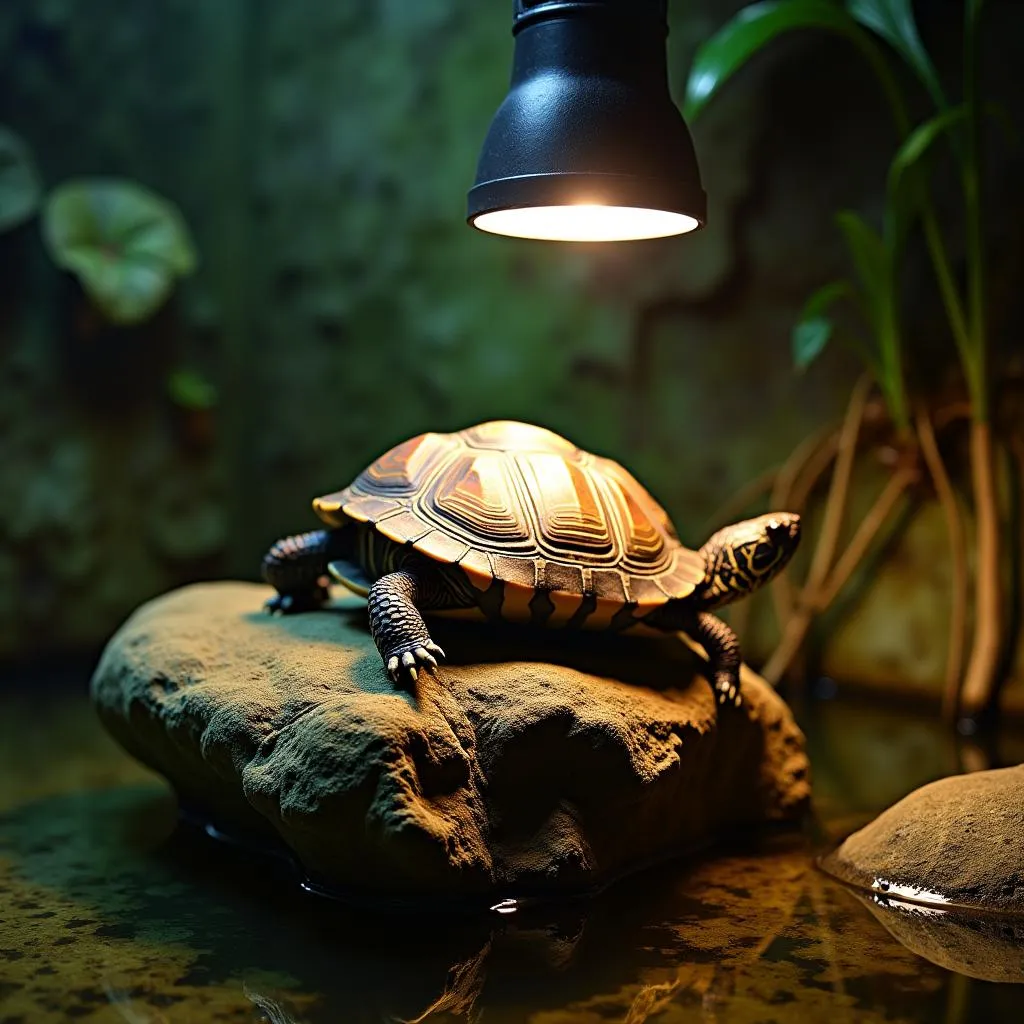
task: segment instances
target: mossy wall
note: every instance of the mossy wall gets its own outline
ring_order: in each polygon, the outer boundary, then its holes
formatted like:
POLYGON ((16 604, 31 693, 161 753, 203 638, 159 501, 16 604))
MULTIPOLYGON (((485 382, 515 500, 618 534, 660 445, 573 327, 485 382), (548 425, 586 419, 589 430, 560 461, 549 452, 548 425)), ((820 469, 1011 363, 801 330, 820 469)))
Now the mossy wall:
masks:
MULTIPOLYGON (((482 236, 463 225, 465 195, 485 128, 506 87, 511 55, 510 4, 462 0, 331 4, 171 0, 143 6, 123 0, 8 0, 0 9, 0 119, 28 138, 49 184, 84 173, 120 174, 140 180, 179 202, 196 236, 203 267, 153 325, 107 338, 101 351, 76 351, 69 328, 75 292, 46 262, 33 224, 0 239, 6 277, 0 322, 0 657, 87 648, 99 644, 136 603, 183 580, 222 574, 254 577, 262 549, 280 533, 311 526, 310 496, 341 485, 385 447, 411 434, 502 416, 535 420, 629 464, 671 510, 685 539, 699 544, 717 507, 744 483, 782 461, 801 439, 840 413, 858 367, 838 349, 801 377, 790 369, 789 331, 807 293, 846 268, 831 212, 845 205, 876 215, 893 138, 883 103, 851 51, 817 35, 788 39, 749 68, 693 128, 710 199, 711 226, 697 237, 607 247, 555 246, 482 236), (165 393, 166 373, 182 363, 203 369, 221 390, 212 445, 188 445, 165 393)), ((694 0, 672 4, 671 73, 678 88, 696 44, 743 4, 736 0, 694 0)), ((956 4, 921 13, 928 38, 955 68, 956 4)), ((922 273, 910 281, 911 319, 932 336, 938 319, 922 273)), ((1019 202, 997 226, 995 244, 1015 253, 1022 221, 1019 202)), ((1007 196, 1016 163, 1001 159, 995 184, 1007 196)), ((940 366, 952 350, 931 339, 940 366)), ((994 20, 1014 13, 993 2, 994 20)))

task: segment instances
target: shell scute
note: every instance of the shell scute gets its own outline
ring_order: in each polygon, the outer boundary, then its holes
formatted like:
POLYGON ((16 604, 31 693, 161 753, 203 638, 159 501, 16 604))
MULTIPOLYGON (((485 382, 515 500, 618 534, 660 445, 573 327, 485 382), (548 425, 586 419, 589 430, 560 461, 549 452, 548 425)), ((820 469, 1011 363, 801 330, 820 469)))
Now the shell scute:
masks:
POLYGON ((580 566, 555 562, 547 561, 544 566, 542 577, 539 582, 545 587, 555 591, 581 595, 583 591, 583 572, 580 566))
POLYGON ((592 573, 592 585, 593 591, 599 599, 606 599, 621 604, 631 599, 626 590, 625 578, 621 571, 614 569, 595 569, 592 573))
POLYGON ((471 547, 459 561, 460 566, 473 586, 482 591, 487 590, 494 578, 494 572, 491 564, 490 557, 487 553, 471 547))
POLYGON ((648 610, 664 603, 666 596, 665 591, 658 585, 656 577, 648 577, 635 575, 630 577, 630 589, 632 600, 635 601, 640 611, 648 610))
POLYGON ((536 564, 534 559, 514 557, 498 554, 492 554, 491 559, 496 577, 512 584, 531 589, 536 586, 536 564))
MULTIPOLYGON (((377 523, 376 527, 380 533, 399 544, 414 543, 431 533, 433 528, 413 513, 409 511, 403 511, 396 515, 393 515, 377 523)), ((347 512, 350 506, 346 504, 345 511, 347 512)))
POLYGON ((341 506, 341 511, 349 518, 359 522, 367 522, 373 524, 400 511, 402 507, 399 503, 393 500, 374 496, 349 497, 341 506))
POLYGON ((471 541, 486 536, 502 549, 532 551, 534 545, 531 526, 519 496, 506 459, 498 452, 473 452, 457 456, 440 474, 422 503, 423 510, 437 525, 471 541))
POLYGON ((401 443, 383 455, 368 467, 356 480, 353 486, 355 490, 371 494, 395 496, 415 494, 429 478, 434 467, 452 448, 451 440, 442 435, 431 433, 425 433, 401 443))
POLYGON ((440 562, 451 563, 459 562, 470 550, 470 546, 464 541, 439 530, 435 529, 416 541, 416 547, 418 551, 440 562))
POLYGON ((616 560, 616 538, 612 522, 600 496, 600 488, 583 466, 565 459, 559 453, 530 453, 516 455, 515 461, 521 472, 536 515, 540 546, 554 557, 564 559, 581 558, 590 563, 616 560))

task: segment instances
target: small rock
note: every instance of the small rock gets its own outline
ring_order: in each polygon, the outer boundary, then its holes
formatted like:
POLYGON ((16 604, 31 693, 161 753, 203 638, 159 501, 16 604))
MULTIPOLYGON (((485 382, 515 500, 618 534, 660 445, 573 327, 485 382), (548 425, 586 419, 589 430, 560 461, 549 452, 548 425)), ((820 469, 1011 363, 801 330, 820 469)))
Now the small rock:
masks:
POLYGON ((939 906, 946 904, 979 910, 1024 914, 1024 765, 945 778, 915 790, 847 840, 823 862, 826 869, 847 882, 894 899, 939 906))
POLYGON ((697 673, 702 661, 678 642, 435 622, 431 630, 450 658, 435 675, 422 673, 414 694, 396 689, 387 679, 369 635, 364 604, 352 598, 319 612, 277 619, 261 612, 270 589, 252 584, 220 583, 186 587, 142 606, 110 641, 92 682, 92 696, 104 724, 129 752, 168 778, 184 803, 222 829, 280 836, 314 882, 366 898, 475 898, 588 889, 651 861, 697 846, 724 831, 799 818, 811 796, 803 738, 786 706, 762 680, 744 669, 745 708, 719 716, 709 687, 697 673))

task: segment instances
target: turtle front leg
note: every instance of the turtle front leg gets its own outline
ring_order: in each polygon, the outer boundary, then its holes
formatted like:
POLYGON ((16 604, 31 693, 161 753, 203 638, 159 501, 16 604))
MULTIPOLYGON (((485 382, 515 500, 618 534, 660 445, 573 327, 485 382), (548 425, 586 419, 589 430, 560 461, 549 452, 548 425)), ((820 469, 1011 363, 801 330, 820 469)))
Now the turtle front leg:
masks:
POLYGON ((731 704, 739 708, 742 704, 739 675, 741 660, 740 645, 735 633, 727 624, 710 612, 700 611, 695 616, 695 636, 704 648, 709 660, 710 681, 719 705, 731 704))
POLYGON ((288 614, 317 609, 329 598, 325 580, 328 562, 335 556, 334 549, 338 546, 335 539, 336 531, 317 530, 280 539, 269 549, 262 562, 261 572, 263 579, 279 592, 264 604, 267 611, 280 614, 288 614))
POLYGON ((443 650, 433 642, 416 603, 423 589, 421 574, 413 569, 403 569, 381 577, 372 585, 368 597, 368 610, 371 633, 390 678, 396 683, 404 678, 416 682, 419 669, 425 666, 437 668, 437 659, 445 657, 443 650))

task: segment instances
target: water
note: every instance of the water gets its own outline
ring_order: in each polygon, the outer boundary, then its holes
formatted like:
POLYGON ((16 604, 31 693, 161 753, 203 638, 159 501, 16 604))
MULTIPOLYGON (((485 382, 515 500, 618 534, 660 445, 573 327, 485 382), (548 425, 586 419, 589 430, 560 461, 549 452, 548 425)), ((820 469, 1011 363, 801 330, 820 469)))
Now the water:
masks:
POLYGON ((95 723, 78 678, 73 686, 10 689, 0 700, 0 1024, 77 1020, 158 1024, 181 1021, 365 1022, 477 1020, 542 1024, 597 1024, 601 1022, 826 1022, 1015 1020, 1024 1015, 1024 985, 989 983, 940 965, 946 926, 1024 954, 1024 930, 1012 923, 923 919, 882 894, 853 893, 814 867, 814 856, 911 788, 959 768, 1024 759, 1022 738, 1007 735, 992 749, 954 739, 917 716, 880 712, 835 700, 810 705, 802 715, 816 769, 818 822, 801 833, 778 833, 622 882, 594 900, 542 907, 508 901, 481 915, 400 917, 354 910, 301 890, 286 862, 210 839, 200 828, 178 827, 175 803, 162 783, 122 753, 95 723))

